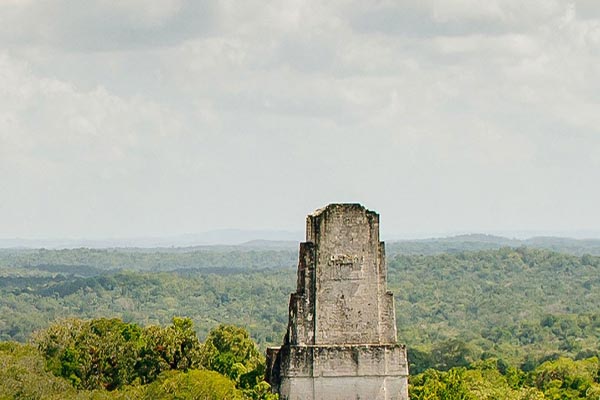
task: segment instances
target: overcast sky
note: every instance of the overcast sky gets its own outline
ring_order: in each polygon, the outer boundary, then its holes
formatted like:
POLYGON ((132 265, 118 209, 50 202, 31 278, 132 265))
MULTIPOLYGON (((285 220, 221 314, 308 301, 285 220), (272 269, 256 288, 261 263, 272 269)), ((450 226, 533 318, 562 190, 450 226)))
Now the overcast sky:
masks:
POLYGON ((359 202, 381 214, 384 235, 406 237, 459 232, 577 232, 589 235, 600 230, 600 1, 536 0, 260 1, 112 0, 4 0, 0 2, 0 238, 29 238, 166 236, 225 228, 303 230, 305 214, 330 202, 359 202))

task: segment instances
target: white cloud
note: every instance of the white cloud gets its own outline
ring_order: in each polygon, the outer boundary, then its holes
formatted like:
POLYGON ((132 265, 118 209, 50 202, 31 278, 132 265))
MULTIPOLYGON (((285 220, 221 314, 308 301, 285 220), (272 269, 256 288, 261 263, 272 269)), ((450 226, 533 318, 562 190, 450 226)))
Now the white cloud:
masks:
POLYGON ((79 2, 63 0, 52 0, 41 2, 3 2, 0 6, 0 39, 11 47, 30 46, 41 46, 70 51, 107 51, 123 49, 131 49, 170 45, 189 38, 205 35, 215 29, 218 18, 215 5, 210 1, 162 0, 150 2, 135 0, 128 1, 102 0, 79 2))
POLYGON ((0 181, 11 194, 0 200, 0 217, 6 222, 0 236, 168 234, 230 226, 293 229, 310 209, 337 200, 361 201, 383 213, 390 231, 451 231, 471 229, 581 229, 597 226, 600 217, 592 204, 600 198, 600 189, 582 183, 599 180, 600 132, 597 107, 600 90, 600 23, 590 2, 532 1, 499 1, 305 2, 195 2, 173 0, 153 3, 100 1, 76 6, 67 13, 59 0, 37 9, 32 2, 0 5, 0 41, 7 44, 0 62, 0 181), (562 207, 579 213, 559 212, 562 207))
MULTIPOLYGON (((77 220, 91 212, 99 212, 90 220, 99 223, 103 218, 112 224, 124 215, 116 208, 114 217, 110 217, 112 200, 103 205, 101 201, 128 195, 131 207, 146 196, 155 196, 152 185, 169 178, 161 175, 164 170, 174 177, 185 175, 198 167, 195 157, 200 157, 210 150, 197 147, 210 127, 210 119, 201 113, 185 116, 167 106, 137 97, 118 97, 101 87, 88 91, 82 91, 67 82, 37 76, 27 68, 27 64, 14 61, 10 56, 4 55, 0 59, 0 107, 3 111, 0 120, 0 166, 5 196, 0 207, 6 227, 21 235, 27 234, 33 219, 44 227, 42 234, 51 234, 53 226, 59 226, 66 234, 73 234, 79 229, 84 229, 89 221, 77 220), (71 210, 73 215, 67 219, 63 213, 71 210), (53 209, 62 211, 52 214, 53 209)), ((90 234, 96 233, 94 228, 90 227, 90 234)))

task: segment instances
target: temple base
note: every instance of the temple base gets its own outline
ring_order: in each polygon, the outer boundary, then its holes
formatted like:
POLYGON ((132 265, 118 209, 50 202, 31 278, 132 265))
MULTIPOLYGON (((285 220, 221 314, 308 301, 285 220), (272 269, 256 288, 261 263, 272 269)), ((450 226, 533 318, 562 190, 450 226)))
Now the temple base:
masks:
POLYGON ((269 348, 267 352, 267 377, 272 386, 274 392, 280 394, 280 400, 408 400, 408 368, 406 354, 406 348, 402 345, 350 345, 306 346, 288 345, 280 348, 269 348))

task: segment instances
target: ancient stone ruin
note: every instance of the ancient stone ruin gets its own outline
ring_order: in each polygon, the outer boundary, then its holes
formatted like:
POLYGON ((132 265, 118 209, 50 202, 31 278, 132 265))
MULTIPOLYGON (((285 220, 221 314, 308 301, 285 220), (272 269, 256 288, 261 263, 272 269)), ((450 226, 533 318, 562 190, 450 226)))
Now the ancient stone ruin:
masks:
POLYGON ((408 369, 405 346, 397 344, 393 294, 386 289, 386 268, 384 243, 379 241, 379 215, 358 204, 331 204, 307 217, 306 242, 300 244, 297 291, 291 295, 289 306, 289 323, 283 346, 267 349, 267 379, 281 400, 408 400, 408 369))

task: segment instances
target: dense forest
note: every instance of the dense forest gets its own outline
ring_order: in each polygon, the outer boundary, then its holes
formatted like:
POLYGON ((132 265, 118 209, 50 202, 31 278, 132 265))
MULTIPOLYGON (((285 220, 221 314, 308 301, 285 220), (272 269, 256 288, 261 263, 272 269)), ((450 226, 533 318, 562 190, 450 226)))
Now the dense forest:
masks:
POLYGON ((265 369, 264 358, 245 329, 229 325, 220 325, 211 331, 203 344, 199 341, 193 328, 193 322, 187 318, 174 318, 171 324, 165 327, 155 326, 142 327, 134 323, 126 323, 121 320, 100 318, 92 320, 71 319, 63 320, 35 333, 29 346, 13 342, 0 342, 0 399, 190 399, 272 400, 278 397, 270 393, 270 387, 263 379, 265 369))
MULTIPOLYGON (((11 374, 28 371, 21 379, 35 381, 45 395, 22 398, 52 398, 50 387, 68 390, 74 398, 105 398, 99 395, 143 398, 159 387, 180 387, 180 391, 192 391, 190 374, 202 374, 206 384, 224 378, 239 398, 266 398, 265 388, 256 380, 242 384, 239 379, 246 373, 259 371, 265 346, 281 343, 287 322, 287 302, 295 284, 296 249, 272 247, 213 247, 181 249, 33 250, 0 250, 0 356, 2 388, 0 398, 13 398, 19 385, 11 374), (156 358, 153 365, 161 365, 150 376, 135 362, 114 373, 120 383, 85 384, 84 372, 99 366, 84 366, 89 358, 75 356, 90 353, 76 347, 109 340, 103 354, 110 349, 133 351, 131 359, 156 358), (256 349, 252 367, 238 365, 235 374, 207 362, 206 348, 217 331, 237 327, 251 336, 237 335, 256 349), (193 342, 188 363, 178 364, 164 355, 150 355, 149 343, 167 348, 169 334, 193 342), (48 337, 62 337, 73 341, 48 347, 48 337), (47 348, 72 349, 59 354, 47 348), (66 326, 77 331, 55 333, 66 326)), ((388 285, 395 295, 399 341, 408 344, 411 373, 411 399, 475 399, 486 398, 529 399, 598 398, 600 335, 600 261, 597 242, 539 238, 530 248, 484 235, 448 239, 390 243, 388 247, 388 285)))

